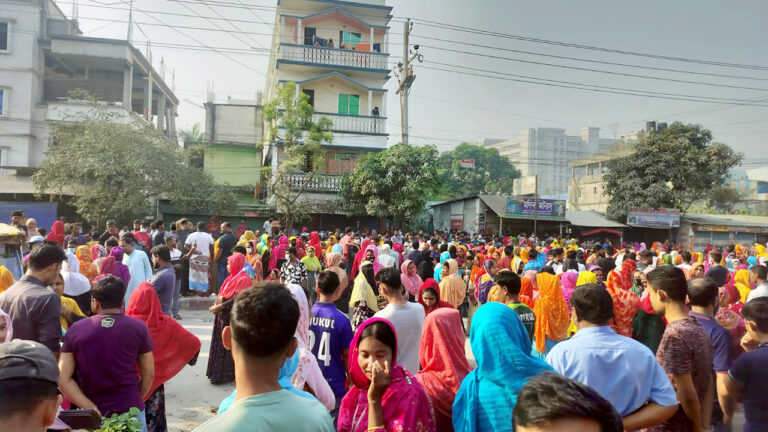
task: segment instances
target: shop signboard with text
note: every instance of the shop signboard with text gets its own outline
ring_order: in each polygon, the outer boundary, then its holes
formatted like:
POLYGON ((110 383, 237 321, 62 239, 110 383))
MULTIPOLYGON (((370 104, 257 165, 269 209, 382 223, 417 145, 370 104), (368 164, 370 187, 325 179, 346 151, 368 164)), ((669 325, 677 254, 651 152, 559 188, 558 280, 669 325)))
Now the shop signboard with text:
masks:
POLYGON ((627 225, 635 227, 660 228, 678 228, 680 225, 680 211, 677 209, 663 208, 657 209, 649 208, 631 207, 628 212, 627 217, 627 225))
POLYGON ((565 214, 566 202, 563 200, 537 199, 533 197, 506 197, 506 213, 505 217, 518 218, 533 218, 555 220, 565 220, 565 214))

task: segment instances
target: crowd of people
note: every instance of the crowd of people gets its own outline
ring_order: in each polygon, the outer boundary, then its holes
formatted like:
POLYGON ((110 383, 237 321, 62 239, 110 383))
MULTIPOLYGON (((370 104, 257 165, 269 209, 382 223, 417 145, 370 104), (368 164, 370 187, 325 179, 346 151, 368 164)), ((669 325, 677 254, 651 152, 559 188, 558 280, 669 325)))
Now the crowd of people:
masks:
POLYGON ((219 404, 218 413, 195 431, 478 431, 573 430, 730 431, 738 404, 743 404, 745 432, 768 429, 768 371, 768 289, 765 246, 758 243, 688 251, 669 243, 612 243, 544 236, 490 236, 462 233, 337 230, 283 230, 273 218, 254 231, 243 221, 236 227, 213 218, 193 224, 189 221, 135 221, 133 231, 109 221, 104 232, 57 221, 45 238, 35 224, 15 218, 14 225, 27 228, 19 252, 23 277, 0 266, 0 431, 67 429, 66 419, 78 408, 106 417, 133 411, 140 430, 166 431, 164 384, 200 355, 201 341, 178 324, 181 296, 210 297, 214 322, 206 374, 212 384, 235 383, 235 391, 219 404), (467 360, 466 335, 474 361, 467 360))

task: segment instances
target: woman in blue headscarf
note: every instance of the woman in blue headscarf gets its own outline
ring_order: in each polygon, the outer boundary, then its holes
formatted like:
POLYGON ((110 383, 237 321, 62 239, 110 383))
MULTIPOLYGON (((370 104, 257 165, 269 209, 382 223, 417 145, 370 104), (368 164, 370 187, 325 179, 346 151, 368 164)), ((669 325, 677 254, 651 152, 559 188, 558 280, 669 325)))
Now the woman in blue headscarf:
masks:
POLYGON ((449 259, 451 258, 450 253, 447 251, 440 254, 440 261, 439 265, 436 265, 434 271, 433 275, 433 279, 439 283, 442 277, 443 268, 443 264, 449 259))
POLYGON ((529 336, 515 311, 501 303, 491 302, 480 307, 474 316, 470 333, 470 344, 477 363, 477 368, 473 370, 465 377, 457 394, 453 406, 453 424, 455 432, 487 432, 512 431, 512 411, 516 403, 519 391, 532 377, 552 369, 545 361, 531 356, 531 344, 529 336))
MULTIPOLYGON (((313 395, 307 392, 296 389, 291 382, 291 378, 298 368, 299 362, 299 352, 297 349, 292 357, 286 359, 279 372, 279 382, 282 388, 303 397, 317 400, 313 395)), ((217 412, 217 416, 229 409, 234 401, 236 390, 221 402, 217 412)))

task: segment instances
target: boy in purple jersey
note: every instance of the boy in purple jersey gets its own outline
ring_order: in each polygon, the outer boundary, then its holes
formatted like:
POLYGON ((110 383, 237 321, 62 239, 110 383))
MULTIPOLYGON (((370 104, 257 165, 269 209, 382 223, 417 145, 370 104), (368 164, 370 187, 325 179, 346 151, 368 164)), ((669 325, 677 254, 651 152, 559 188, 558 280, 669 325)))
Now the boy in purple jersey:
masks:
POLYGON ((340 403, 346 391, 346 362, 349 350, 349 346, 354 336, 348 317, 337 309, 334 303, 343 294, 340 285, 339 277, 335 272, 326 270, 318 274, 316 291, 318 300, 312 307, 312 318, 310 327, 311 349, 325 378, 333 391, 336 399, 336 407, 331 414, 335 423, 340 403))

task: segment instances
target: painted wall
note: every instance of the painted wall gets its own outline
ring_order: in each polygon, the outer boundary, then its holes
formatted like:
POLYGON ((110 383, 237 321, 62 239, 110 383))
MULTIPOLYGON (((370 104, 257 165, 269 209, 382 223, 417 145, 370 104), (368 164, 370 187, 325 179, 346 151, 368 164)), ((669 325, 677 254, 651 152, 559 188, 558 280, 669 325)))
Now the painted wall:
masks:
POLYGON ((261 164, 260 163, 260 151, 254 147, 250 147, 226 145, 212 145, 206 150, 204 158, 204 170, 212 175, 216 182, 222 184, 227 183, 233 186, 244 186, 248 185, 253 186, 259 181, 261 164))

